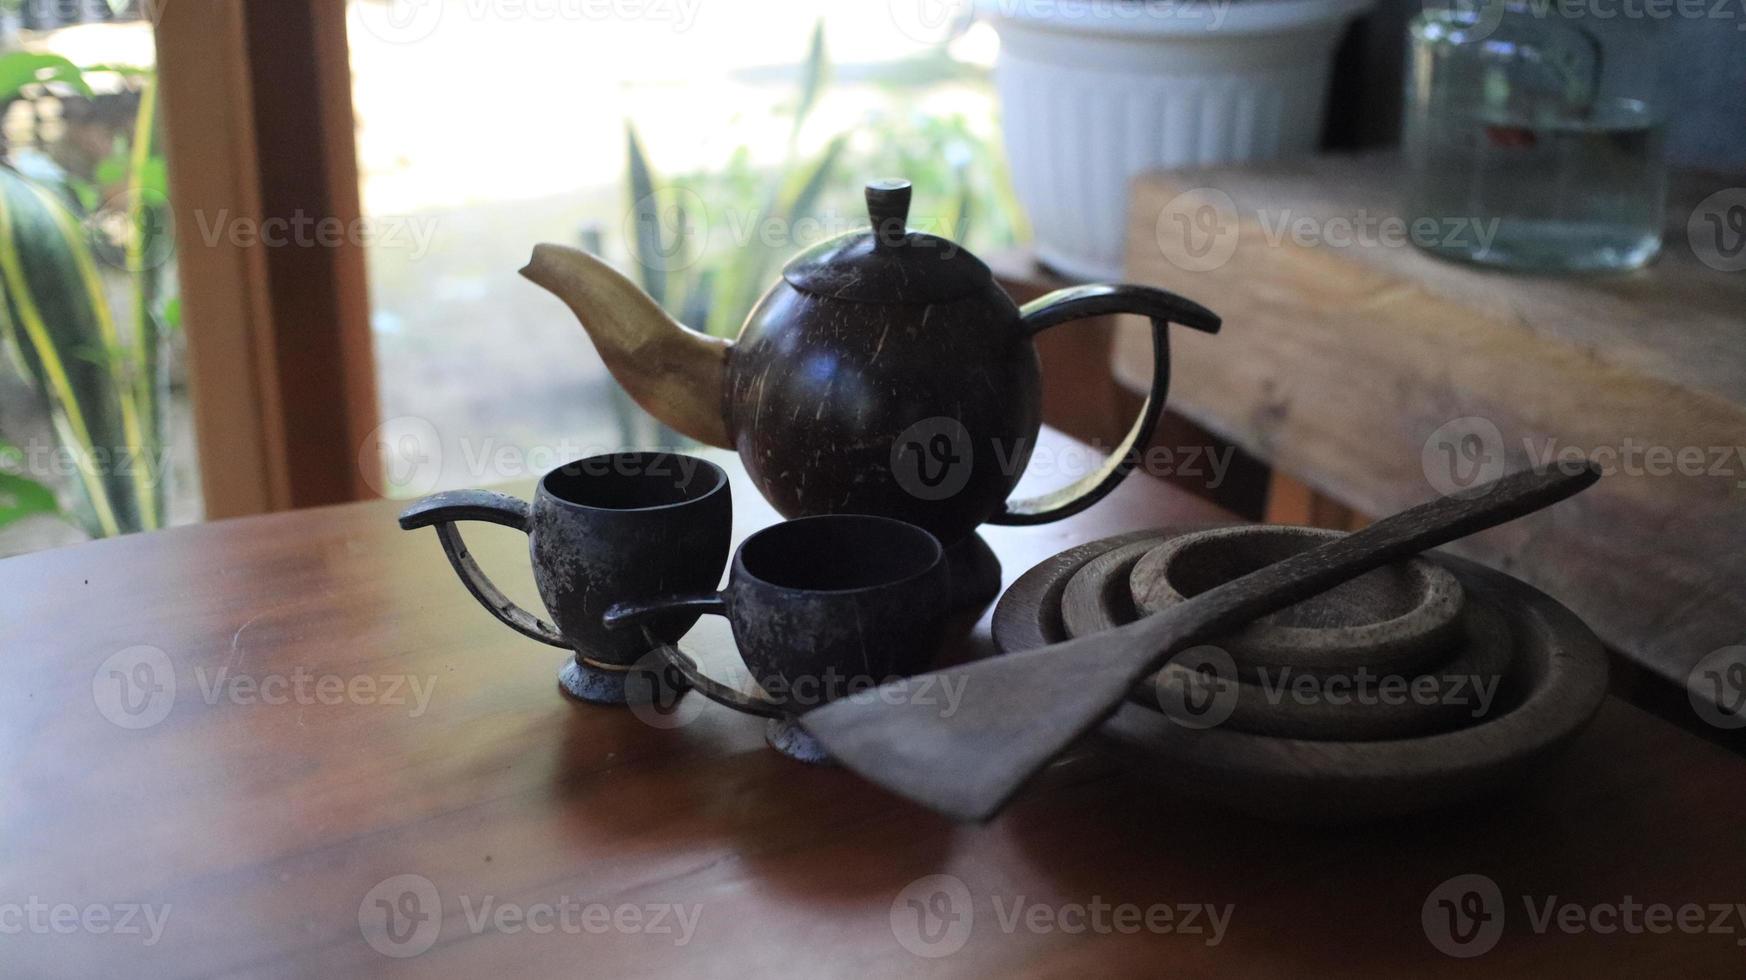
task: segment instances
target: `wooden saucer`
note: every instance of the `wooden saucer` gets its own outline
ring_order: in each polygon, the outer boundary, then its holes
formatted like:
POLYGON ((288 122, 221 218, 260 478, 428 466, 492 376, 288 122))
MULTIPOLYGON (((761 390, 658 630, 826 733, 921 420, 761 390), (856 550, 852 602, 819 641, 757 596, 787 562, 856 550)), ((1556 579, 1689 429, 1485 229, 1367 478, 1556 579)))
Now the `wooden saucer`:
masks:
MULTIPOLYGON (((1606 693, 1607 664, 1597 639, 1573 613, 1542 593, 1512 577, 1452 556, 1436 559, 1456 575, 1471 605, 1496 610, 1514 652, 1511 685, 1503 704, 1475 724, 1429 735, 1375 740, 1314 740, 1240 731, 1228 724, 1192 729, 1170 718, 1144 693, 1118 711, 1095 735, 1096 741, 1185 798, 1281 821, 1318 824, 1361 822, 1444 807, 1518 785, 1587 725, 1606 693)), ((1003 652, 1034 648, 1067 639, 1060 604, 1073 574, 1098 556, 1146 537, 1169 538, 1185 529, 1166 529, 1121 535, 1064 552, 1024 573, 999 601, 993 620, 994 639, 1003 652)))
POLYGON ((1003 593, 996 606, 991 623, 992 637, 1001 653, 1029 649, 1060 641, 1066 636, 1062 620, 1062 597, 1069 580, 1085 563, 1114 548, 1140 540, 1161 541, 1176 535, 1217 525, 1198 524, 1155 528, 1124 533, 1066 549, 1027 570, 1003 593))
MULTIPOLYGON (((1464 594, 1452 573, 1434 561, 1421 557, 1379 568, 1319 595, 1262 618, 1239 632, 1219 640, 1240 667, 1344 673, 1362 667, 1389 674, 1416 675, 1447 658, 1447 650, 1459 643, 1464 594)), ((1237 525, 1174 536, 1150 550, 1134 564, 1127 583, 1133 608, 1141 615, 1155 614, 1205 590, 1343 535, 1341 531, 1282 525, 1237 525)))
MULTIPOLYGON (((1473 722, 1506 696, 1513 651, 1512 637, 1499 609, 1477 602, 1466 607, 1465 621, 1440 630, 1446 645, 1423 652, 1404 670, 1388 661, 1343 672, 1263 665, 1247 671, 1237 659, 1224 725, 1243 732, 1316 740, 1369 740, 1409 737, 1453 729, 1473 722), (1426 664, 1427 653, 1441 662, 1426 664)), ((1061 618, 1064 638, 1076 638, 1130 623, 1138 617, 1129 590, 1129 572, 1176 540, 1145 537, 1088 560, 1070 577, 1062 594, 1061 618)), ((1199 680, 1185 665, 1170 664, 1153 676, 1151 697, 1134 696, 1137 703, 1179 704, 1199 680)), ((1325 662, 1350 653, 1329 642, 1315 646, 1325 662)), ((1438 566, 1458 594, 1462 589, 1455 576, 1438 566)))

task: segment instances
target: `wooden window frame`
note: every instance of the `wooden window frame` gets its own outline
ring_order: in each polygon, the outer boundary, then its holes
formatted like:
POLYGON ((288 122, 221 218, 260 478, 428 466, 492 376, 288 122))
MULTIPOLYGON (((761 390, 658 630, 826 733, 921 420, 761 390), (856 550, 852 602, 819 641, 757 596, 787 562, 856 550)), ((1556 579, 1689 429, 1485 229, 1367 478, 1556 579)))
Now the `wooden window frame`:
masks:
POLYGON ((196 434, 207 518, 222 518, 367 498, 379 484, 372 436, 378 420, 364 251, 349 234, 339 244, 263 246, 258 232, 275 219, 336 219, 350 229, 361 217, 344 0, 155 0, 154 15, 166 153, 168 157, 196 434))

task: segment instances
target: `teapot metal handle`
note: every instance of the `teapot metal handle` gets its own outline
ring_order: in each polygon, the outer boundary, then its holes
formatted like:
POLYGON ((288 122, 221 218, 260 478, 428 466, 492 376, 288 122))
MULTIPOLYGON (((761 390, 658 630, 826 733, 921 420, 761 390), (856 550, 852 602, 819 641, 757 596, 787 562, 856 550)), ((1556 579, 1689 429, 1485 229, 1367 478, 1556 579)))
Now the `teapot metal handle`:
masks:
POLYGON ((1007 501, 1003 511, 987 521, 997 525, 1033 525, 1051 522, 1076 514, 1102 499, 1135 468, 1154 431, 1168 395, 1170 368, 1167 328, 1172 321, 1207 333, 1218 333, 1222 320, 1209 310, 1185 298, 1162 289, 1133 285, 1086 285, 1057 290, 1023 306, 1020 311, 1027 341, 1042 331, 1073 320, 1124 313, 1144 315, 1151 319, 1154 362, 1152 386, 1136 420, 1114 453, 1099 468, 1068 485, 1034 498, 1007 501))

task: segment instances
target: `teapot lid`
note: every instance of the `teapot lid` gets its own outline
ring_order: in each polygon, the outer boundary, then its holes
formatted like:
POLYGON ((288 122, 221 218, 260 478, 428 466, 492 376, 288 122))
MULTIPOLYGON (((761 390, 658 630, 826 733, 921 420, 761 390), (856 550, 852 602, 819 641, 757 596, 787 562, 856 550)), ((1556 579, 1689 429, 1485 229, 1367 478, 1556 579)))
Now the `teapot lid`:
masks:
POLYGON ((783 278, 797 290, 836 299, 881 304, 926 304, 947 302, 984 290, 992 281, 992 273, 983 262, 952 240, 905 228, 913 187, 906 179, 878 179, 867 184, 865 194, 871 226, 868 231, 848 232, 820 242, 796 256, 784 269, 783 278))

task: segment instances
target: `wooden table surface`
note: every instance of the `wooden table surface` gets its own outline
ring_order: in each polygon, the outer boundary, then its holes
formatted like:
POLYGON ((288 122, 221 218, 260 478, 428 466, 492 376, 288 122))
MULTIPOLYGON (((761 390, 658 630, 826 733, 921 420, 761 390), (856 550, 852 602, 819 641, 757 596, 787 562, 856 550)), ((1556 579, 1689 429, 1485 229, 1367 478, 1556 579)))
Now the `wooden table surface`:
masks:
MULTIPOLYGON (((1739 975, 1745 962, 1746 766, 1736 757, 1615 700, 1558 767, 1521 796, 1452 813, 1342 832, 1295 829, 1186 807, 1090 751, 1061 762, 989 827, 954 826, 837 771, 800 765, 765 748, 760 722, 702 702, 682 726, 655 728, 624 710, 571 704, 554 686, 561 655, 501 628, 462 591, 430 533, 395 529, 396 503, 377 502, 224 522, 7 559, 0 574, 0 973, 9 976, 565 976, 1294 975, 1739 975), (1501 942, 1470 960, 1438 951, 1438 898, 1466 903, 1464 874, 1494 881, 1501 942), (1577 909, 1536 932, 1534 920, 1547 901, 1577 909)), ((1097 507, 1058 526, 988 530, 1009 581, 1054 550, 1125 529, 1220 518, 1220 513, 1142 475, 1097 507)), ((470 525, 473 551, 519 599, 532 598, 520 535, 470 525)), ((774 518, 733 467, 740 534, 774 518)), ((721 635, 704 632, 686 643, 719 667, 721 635)), ((986 614, 962 641, 974 653, 988 650, 986 614)))

